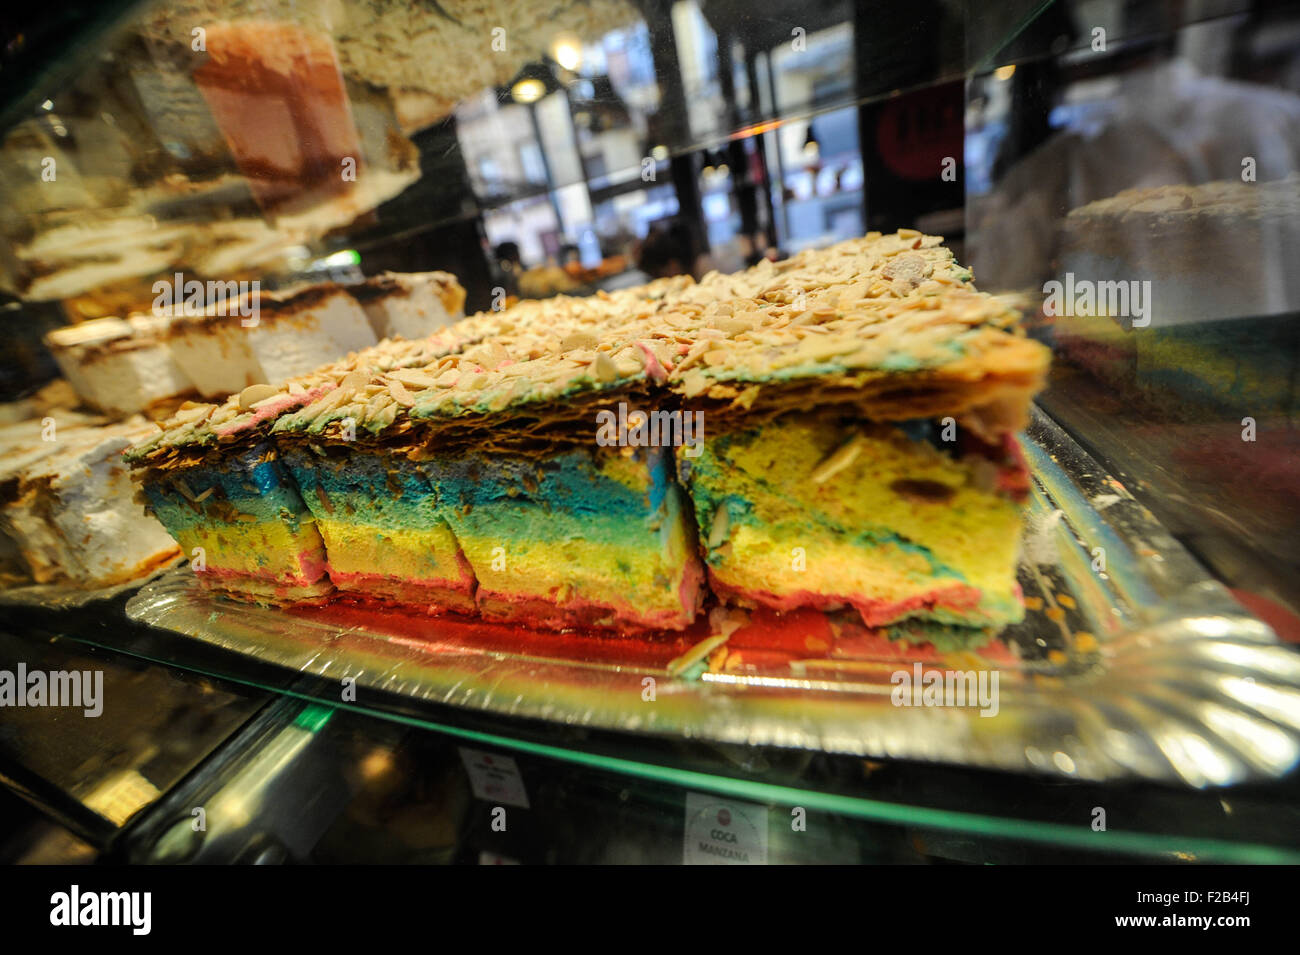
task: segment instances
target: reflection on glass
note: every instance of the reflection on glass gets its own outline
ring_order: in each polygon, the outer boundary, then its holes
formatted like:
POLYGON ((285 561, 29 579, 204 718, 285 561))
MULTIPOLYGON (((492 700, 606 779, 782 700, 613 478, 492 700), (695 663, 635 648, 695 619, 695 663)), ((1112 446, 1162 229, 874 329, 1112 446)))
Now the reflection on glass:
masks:
POLYGON ((1300 60, 1294 13, 1213 19, 1143 36, 1138 26, 1159 26, 1157 11, 1125 11, 1099 32, 1075 10, 1072 47, 974 76, 968 89, 966 159, 971 264, 981 289, 1020 293, 1033 312, 1032 324, 1057 350, 1057 368, 1043 405, 1095 449, 1132 474, 1163 521, 1229 584, 1243 602, 1281 632, 1300 633, 1300 541, 1295 533, 1300 506, 1300 436, 1295 382, 1300 379, 1300 271, 1293 266, 1300 252, 1300 60))

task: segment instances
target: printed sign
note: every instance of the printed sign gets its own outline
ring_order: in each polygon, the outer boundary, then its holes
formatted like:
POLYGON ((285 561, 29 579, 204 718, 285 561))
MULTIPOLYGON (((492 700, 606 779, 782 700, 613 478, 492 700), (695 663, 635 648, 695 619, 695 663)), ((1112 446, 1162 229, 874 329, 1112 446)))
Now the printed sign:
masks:
POLYGON ((476 798, 496 804, 530 808, 522 777, 512 757, 459 747, 459 752, 470 778, 472 790, 476 798))
POLYGON ((768 810, 764 806, 722 799, 712 795, 687 793, 683 860, 685 864, 766 864, 768 843, 768 810))

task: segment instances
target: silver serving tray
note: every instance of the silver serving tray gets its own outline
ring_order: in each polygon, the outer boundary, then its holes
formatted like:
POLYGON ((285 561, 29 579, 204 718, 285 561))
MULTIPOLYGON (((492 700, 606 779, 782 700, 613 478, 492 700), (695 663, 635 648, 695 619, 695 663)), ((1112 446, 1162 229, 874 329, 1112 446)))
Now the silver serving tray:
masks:
POLYGON ((1020 575, 1030 613, 986 650, 947 652, 860 639, 849 653, 838 638, 828 653, 765 652, 788 622, 796 646, 808 616, 771 618, 759 638, 737 630, 728 650, 760 661, 737 670, 696 668, 673 676, 667 664, 709 631, 628 640, 583 633, 529 631, 450 618, 375 612, 354 607, 290 612, 247 605, 207 594, 185 567, 147 585, 126 606, 131 618, 301 673, 356 683, 356 705, 383 714, 396 693, 408 720, 412 700, 628 732, 933 761, 1088 779, 1145 778, 1202 787, 1282 775, 1300 760, 1300 655, 1279 644, 1272 631, 1235 602, 1129 493, 1044 414, 1036 410, 1023 442, 1034 479, 1020 575), (996 706, 895 705, 903 673, 914 675, 958 671, 997 676, 996 706))

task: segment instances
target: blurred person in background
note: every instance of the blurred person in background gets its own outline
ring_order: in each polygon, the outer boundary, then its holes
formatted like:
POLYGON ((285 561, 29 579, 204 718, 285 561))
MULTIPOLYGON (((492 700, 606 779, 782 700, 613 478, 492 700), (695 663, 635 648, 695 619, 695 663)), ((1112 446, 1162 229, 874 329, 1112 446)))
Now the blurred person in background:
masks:
POLYGON ((506 291, 507 296, 514 297, 519 296, 519 277, 522 271, 522 266, 518 244, 512 241, 506 241, 498 244, 493 248, 494 268, 495 276, 506 291))
MULTIPOLYGON (((1128 189, 1219 181, 1242 182, 1243 158, 1254 159, 1256 182, 1278 181, 1300 172, 1300 97, 1291 91, 1213 74, 1228 69, 1238 49, 1267 35, 1270 26, 1235 17, 1173 29, 1168 39, 1156 42, 1115 79, 1115 86, 1089 100, 1086 79, 1071 87, 1064 82, 1064 69, 1052 62, 1019 66, 1009 79, 1016 120, 994 162, 994 186, 986 196, 972 198, 969 211, 972 234, 970 262, 980 287, 986 291, 1033 290, 1052 276, 1059 249, 1062 222, 1069 211, 1128 189), (1054 130, 1047 120, 1057 106, 1065 122, 1054 130)), ((1291 262, 1260 262, 1260 270, 1292 268, 1291 262)))
POLYGON ((638 250, 636 259, 638 268, 652 279, 688 274, 698 279, 714 267, 707 253, 703 253, 689 226, 680 220, 670 220, 652 225, 638 250))

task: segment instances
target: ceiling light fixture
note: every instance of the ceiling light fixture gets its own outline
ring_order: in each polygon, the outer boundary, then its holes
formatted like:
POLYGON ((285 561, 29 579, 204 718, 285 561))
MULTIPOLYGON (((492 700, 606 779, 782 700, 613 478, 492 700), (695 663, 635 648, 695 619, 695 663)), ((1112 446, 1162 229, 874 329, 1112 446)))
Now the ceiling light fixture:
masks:
POLYGON ((509 87, 510 95, 515 102, 527 105, 534 104, 546 96, 562 89, 549 65, 545 63, 528 63, 518 72, 509 87))
POLYGON ((546 94, 545 84, 540 80, 532 78, 523 78, 516 81, 511 88, 511 97, 517 102, 524 104, 530 104, 538 101, 546 94))
POLYGON ((554 40, 551 51, 552 58, 564 69, 575 73, 581 64, 582 58, 581 43, 571 35, 566 34, 558 37, 554 40))
POLYGON ((820 155, 820 145, 813 131, 812 125, 810 122, 803 147, 803 152, 804 158, 810 162, 816 161, 820 155))

